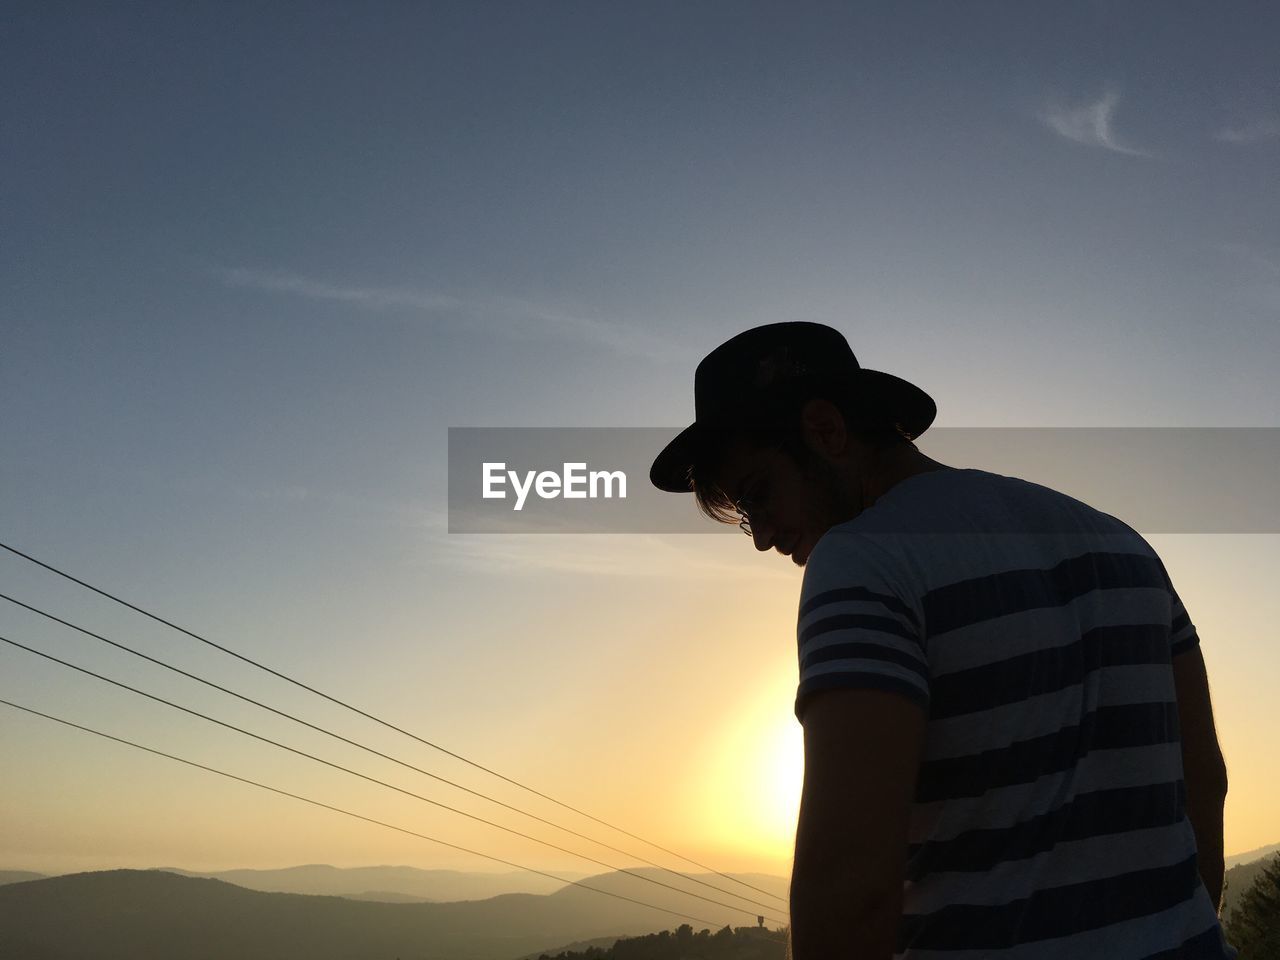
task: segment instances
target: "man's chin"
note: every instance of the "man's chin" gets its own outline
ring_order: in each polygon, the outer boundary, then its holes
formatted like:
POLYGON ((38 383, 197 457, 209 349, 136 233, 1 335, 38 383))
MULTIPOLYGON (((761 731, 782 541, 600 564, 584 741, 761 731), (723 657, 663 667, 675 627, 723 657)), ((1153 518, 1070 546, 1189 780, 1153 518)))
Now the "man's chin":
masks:
POLYGON ((795 565, 799 567, 804 567, 807 561, 809 553, 808 547, 802 543, 796 545, 795 549, 789 557, 795 565))

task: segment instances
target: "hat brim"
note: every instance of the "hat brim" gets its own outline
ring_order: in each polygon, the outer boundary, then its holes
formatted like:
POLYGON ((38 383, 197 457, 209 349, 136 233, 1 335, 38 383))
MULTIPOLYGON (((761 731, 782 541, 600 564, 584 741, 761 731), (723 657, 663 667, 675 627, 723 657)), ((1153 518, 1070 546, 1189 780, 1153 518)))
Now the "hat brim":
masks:
MULTIPOLYGON (((913 440, 925 432, 936 417, 936 403, 925 391, 906 380, 883 372, 862 368, 854 379, 862 401, 873 412, 899 427, 913 440)), ((711 425, 694 422, 670 441, 654 460, 650 472, 650 480, 655 487, 666 492, 684 493, 693 491, 689 471, 715 429, 711 425)))
POLYGON ((652 485, 663 491, 679 493, 692 491, 690 472, 693 463, 705 443, 707 430, 705 426, 695 422, 686 428, 671 441, 666 446, 654 460, 649 474, 652 485))

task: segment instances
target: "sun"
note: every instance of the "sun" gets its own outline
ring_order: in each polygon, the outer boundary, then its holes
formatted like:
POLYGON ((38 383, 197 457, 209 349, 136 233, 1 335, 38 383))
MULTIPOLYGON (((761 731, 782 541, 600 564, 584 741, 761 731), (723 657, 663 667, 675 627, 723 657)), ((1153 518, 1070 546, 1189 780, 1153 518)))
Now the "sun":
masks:
POLYGON ((770 729, 762 746, 762 771, 768 775, 768 782, 763 788, 761 798, 761 815, 766 821, 774 824, 791 839, 794 835, 804 777, 803 729, 788 712, 782 722, 776 724, 770 729))
POLYGON ((744 704, 723 729, 715 745, 715 761, 707 766, 703 791, 706 828, 717 845, 773 860, 789 860, 792 854, 804 772, 803 731, 790 710, 791 690, 788 686, 786 694, 780 697, 776 688, 744 704))

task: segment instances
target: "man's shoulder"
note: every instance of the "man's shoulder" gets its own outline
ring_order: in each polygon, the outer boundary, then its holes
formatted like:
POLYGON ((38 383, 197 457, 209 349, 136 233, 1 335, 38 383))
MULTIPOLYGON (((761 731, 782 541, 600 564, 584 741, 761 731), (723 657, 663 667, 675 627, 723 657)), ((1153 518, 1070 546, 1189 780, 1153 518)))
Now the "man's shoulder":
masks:
POLYGON ((830 528, 813 549, 805 569, 801 604, 814 595, 853 583, 873 584, 902 596, 921 596, 938 588, 1017 570, 1049 569, 1087 554, 1125 554, 1159 560, 1155 550, 1139 533, 1123 521, 1054 488, 1025 479, 971 469, 955 469, 910 477, 858 517, 830 528))
POLYGON ((1045 483, 974 468, 950 468, 917 474, 900 481, 861 515, 832 528, 831 532, 855 533, 881 540, 897 534, 1108 534, 1141 537, 1124 521, 1045 483))

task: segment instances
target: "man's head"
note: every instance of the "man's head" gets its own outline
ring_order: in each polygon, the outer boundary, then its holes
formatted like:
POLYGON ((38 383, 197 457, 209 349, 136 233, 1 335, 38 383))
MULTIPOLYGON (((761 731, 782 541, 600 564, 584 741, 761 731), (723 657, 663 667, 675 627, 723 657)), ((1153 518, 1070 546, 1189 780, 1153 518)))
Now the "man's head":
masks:
POLYGON ((810 323, 783 323, 752 329, 721 345, 699 364, 695 377, 696 421, 667 446, 652 465, 651 481, 662 490, 694 493, 699 508, 711 519, 744 525, 761 551, 774 547, 802 566, 816 542, 830 526, 855 517, 899 478, 933 466, 910 441, 930 425, 937 409, 927 394, 900 378, 860 368, 844 337, 832 328, 810 323))
POLYGON ((741 525, 758 550, 776 549, 802 566, 814 545, 831 526, 856 517, 880 494, 885 474, 894 472, 904 454, 917 448, 890 424, 876 424, 856 419, 845 404, 813 393, 768 417, 736 429, 728 429, 700 452, 690 468, 692 490, 700 511, 713 520, 741 525))

